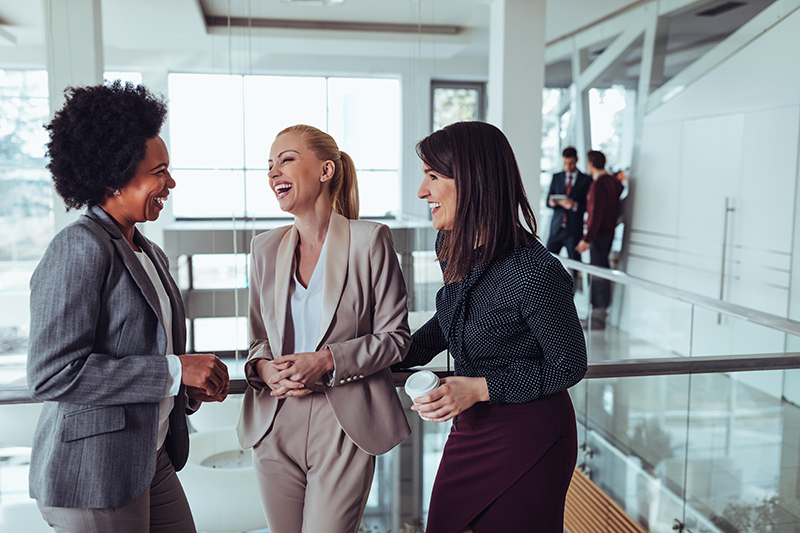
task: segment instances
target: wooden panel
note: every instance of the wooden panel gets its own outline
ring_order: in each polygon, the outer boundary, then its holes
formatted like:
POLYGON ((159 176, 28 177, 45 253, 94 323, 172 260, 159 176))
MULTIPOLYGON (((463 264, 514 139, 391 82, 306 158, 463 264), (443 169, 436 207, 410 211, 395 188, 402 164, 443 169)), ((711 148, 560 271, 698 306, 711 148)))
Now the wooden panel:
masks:
POLYGON ((647 533, 589 479, 576 469, 566 498, 565 517, 565 526, 569 533, 647 533))

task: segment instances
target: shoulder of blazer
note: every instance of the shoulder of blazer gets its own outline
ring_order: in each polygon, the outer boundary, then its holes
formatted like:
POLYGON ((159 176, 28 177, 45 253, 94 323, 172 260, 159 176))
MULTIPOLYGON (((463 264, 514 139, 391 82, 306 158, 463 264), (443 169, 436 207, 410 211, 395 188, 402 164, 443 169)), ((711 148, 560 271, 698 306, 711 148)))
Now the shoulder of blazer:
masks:
POLYGON ((251 253, 267 251, 277 251, 281 241, 286 233, 292 229, 293 225, 287 225, 264 232, 257 235, 251 240, 251 253))

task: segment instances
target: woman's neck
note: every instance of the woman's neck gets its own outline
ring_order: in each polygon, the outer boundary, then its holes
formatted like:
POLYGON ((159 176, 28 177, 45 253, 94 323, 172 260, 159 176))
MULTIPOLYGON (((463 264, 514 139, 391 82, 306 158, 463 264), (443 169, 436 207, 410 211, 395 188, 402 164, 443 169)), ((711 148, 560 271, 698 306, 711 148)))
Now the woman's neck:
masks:
POLYGON ((329 204, 328 206, 314 206, 316 208, 305 213, 296 215, 294 223, 299 235, 299 245, 306 247, 313 247, 322 246, 326 238, 332 214, 332 208, 329 204))
POLYGON ((98 206, 105 211, 118 227, 124 238, 135 251, 140 251, 139 247, 133 242, 133 240, 135 233, 135 223, 131 222, 126 218, 117 213, 103 202, 98 206))

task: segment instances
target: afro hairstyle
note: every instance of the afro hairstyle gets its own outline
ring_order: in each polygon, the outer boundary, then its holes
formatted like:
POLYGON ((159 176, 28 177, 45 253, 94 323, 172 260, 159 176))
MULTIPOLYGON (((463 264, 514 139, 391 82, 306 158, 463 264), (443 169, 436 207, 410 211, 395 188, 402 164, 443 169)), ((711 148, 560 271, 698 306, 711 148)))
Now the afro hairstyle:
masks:
POLYGON ((51 139, 47 144, 48 168, 51 172, 57 193, 63 198, 68 210, 99 204, 111 190, 123 188, 133 177, 139 163, 144 159, 147 141, 159 135, 167 113, 167 107, 164 99, 151 93, 143 86, 117 80, 110 84, 82 87, 70 87, 65 90, 66 102, 46 128, 51 139))

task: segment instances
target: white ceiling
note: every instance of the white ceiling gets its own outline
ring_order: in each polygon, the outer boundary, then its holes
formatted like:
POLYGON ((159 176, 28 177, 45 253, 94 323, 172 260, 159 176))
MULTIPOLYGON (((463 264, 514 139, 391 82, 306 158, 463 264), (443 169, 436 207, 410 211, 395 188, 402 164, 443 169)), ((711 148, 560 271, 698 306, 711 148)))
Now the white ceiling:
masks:
MULTIPOLYGON (((231 41, 233 47, 258 48, 291 55, 367 56, 408 57, 411 53, 445 59, 459 57, 486 57, 488 53, 488 24, 491 0, 345 0, 339 4, 277 0, 102 0, 103 36, 108 59, 117 54, 121 58, 153 53, 181 55, 203 53, 220 44, 215 42, 205 27, 204 14, 258 18, 412 24, 439 24, 460 26, 464 30, 457 35, 420 36, 406 33, 372 33, 344 31, 241 29, 211 28, 210 33, 231 41)), ((16 48, 20 57, 34 57, 35 53, 23 49, 43 46, 43 0, 0 0, 0 28, 17 38, 16 46, 0 36, 0 61, 9 59, 8 48, 16 48)), ((640 0, 547 0, 546 40, 551 41, 640 0)))

